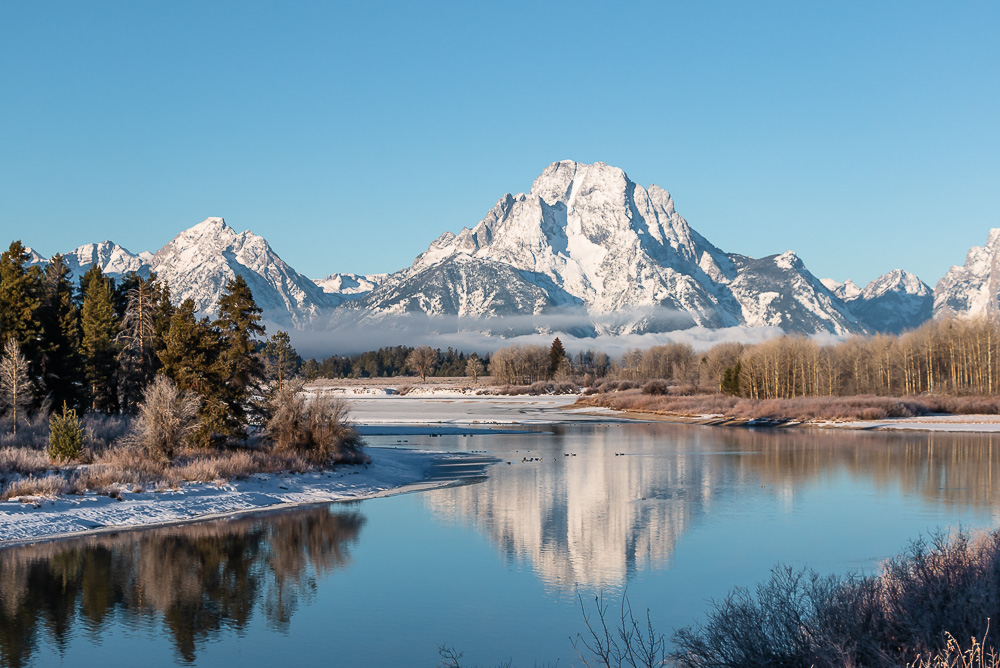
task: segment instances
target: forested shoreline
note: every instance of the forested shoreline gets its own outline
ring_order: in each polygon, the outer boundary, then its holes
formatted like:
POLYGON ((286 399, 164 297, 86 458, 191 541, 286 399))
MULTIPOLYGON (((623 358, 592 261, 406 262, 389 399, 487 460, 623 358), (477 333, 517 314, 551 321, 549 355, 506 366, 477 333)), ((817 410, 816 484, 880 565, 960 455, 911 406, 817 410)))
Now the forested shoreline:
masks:
POLYGON ((0 257, 0 407, 5 411, 0 433, 0 500, 28 494, 56 494, 94 489, 111 494, 240 476, 255 472, 304 471, 341 462, 367 462, 343 401, 327 397, 306 403, 296 377, 301 363, 285 331, 267 335, 249 286, 239 274, 225 285, 213 319, 197 316, 192 299, 173 305, 168 286, 152 275, 127 274, 117 282, 94 265, 73 285, 63 256, 57 255, 44 265, 32 265, 25 247, 17 240, 0 257))

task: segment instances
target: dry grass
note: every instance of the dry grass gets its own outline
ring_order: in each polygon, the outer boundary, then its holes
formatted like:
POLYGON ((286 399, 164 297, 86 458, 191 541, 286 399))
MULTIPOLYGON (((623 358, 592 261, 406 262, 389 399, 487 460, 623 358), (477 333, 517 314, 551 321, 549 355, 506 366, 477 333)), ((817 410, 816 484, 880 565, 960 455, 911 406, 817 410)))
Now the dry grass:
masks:
POLYGON ((55 497, 66 493, 70 490, 70 486, 65 477, 57 473, 42 477, 30 476, 16 480, 5 486, 0 494, 0 500, 6 501, 16 497, 55 497))
POLYGON ((921 657, 906 666, 909 668, 1000 668, 1000 654, 991 648, 987 650, 985 646, 985 639, 988 634, 988 629, 982 642, 972 636, 968 650, 963 650, 960 644, 950 633, 946 633, 947 641, 947 647, 940 652, 925 657, 921 657))
POLYGON ((659 393, 658 385, 653 392, 642 390, 623 390, 602 391, 585 396, 577 402, 577 406, 598 406, 622 410, 684 416, 721 415, 730 418, 789 420, 873 420, 911 417, 938 413, 953 414, 998 414, 1000 410, 1000 397, 951 397, 932 395, 907 396, 898 398, 869 395, 842 397, 803 397, 759 400, 742 398, 719 394, 681 395, 659 393))
POLYGON ((253 474, 285 472, 302 473, 317 470, 318 466, 299 454, 278 452, 267 449, 243 449, 218 452, 192 448, 180 450, 172 465, 162 459, 150 457, 141 446, 121 445, 101 452, 90 465, 57 467, 35 450, 6 448, 0 451, 0 501, 20 496, 55 496, 61 494, 81 494, 87 491, 116 495, 123 491, 158 490, 176 488, 188 482, 218 482, 243 478, 253 474), (48 471, 52 471, 51 475, 41 476, 48 471))
POLYGON ((271 416, 266 427, 267 436, 272 443, 274 453, 279 456, 301 456, 319 465, 342 463, 354 464, 370 462, 370 458, 362 452, 363 441, 350 422, 348 402, 341 397, 321 396, 308 402, 300 392, 301 387, 290 383, 276 391, 270 402, 271 416))
POLYGON ((55 468, 44 451, 26 448, 5 447, 0 449, 0 475, 9 474, 30 475, 48 471, 50 469, 55 468))

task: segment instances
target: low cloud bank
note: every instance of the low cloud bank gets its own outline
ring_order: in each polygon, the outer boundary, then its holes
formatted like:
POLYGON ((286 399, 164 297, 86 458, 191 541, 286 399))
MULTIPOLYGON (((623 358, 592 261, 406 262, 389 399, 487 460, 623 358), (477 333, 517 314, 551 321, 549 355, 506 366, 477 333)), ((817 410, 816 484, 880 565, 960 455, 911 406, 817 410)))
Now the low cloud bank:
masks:
POLYGON ((421 314, 384 316, 379 319, 357 317, 353 321, 341 318, 325 328, 298 329, 289 332, 294 346, 303 357, 320 359, 336 354, 353 354, 396 345, 418 346, 423 345, 444 349, 449 347, 467 352, 492 352, 502 347, 517 344, 549 344, 557 335, 569 353, 592 348, 616 357, 626 351, 674 342, 687 343, 700 352, 720 343, 735 342, 747 344, 757 343, 785 334, 779 327, 730 327, 714 329, 693 325, 685 315, 659 309, 611 316, 592 316, 582 313, 560 313, 548 315, 474 319, 453 317, 429 317, 421 314), (670 331, 644 331, 649 329, 670 331))

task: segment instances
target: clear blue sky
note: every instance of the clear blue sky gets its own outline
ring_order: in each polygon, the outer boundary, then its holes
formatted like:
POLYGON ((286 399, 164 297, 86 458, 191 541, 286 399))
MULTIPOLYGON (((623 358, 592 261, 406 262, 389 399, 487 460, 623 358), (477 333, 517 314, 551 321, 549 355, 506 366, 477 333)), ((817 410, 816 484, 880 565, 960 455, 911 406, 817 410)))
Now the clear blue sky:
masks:
POLYGON ((474 225, 503 193, 525 191, 545 166, 555 160, 603 161, 624 168, 635 182, 666 187, 691 225, 723 249, 759 257, 793 248, 815 274, 864 282, 896 266, 911 270, 932 284, 1000 223, 1000 3, 844 2, 456 3, 210 2, 0 2, 0 242, 19 237, 46 255, 109 237, 134 251, 153 250, 206 216, 223 216, 234 228, 263 234, 285 261, 312 278, 336 271, 383 272, 402 268, 443 231, 474 225))

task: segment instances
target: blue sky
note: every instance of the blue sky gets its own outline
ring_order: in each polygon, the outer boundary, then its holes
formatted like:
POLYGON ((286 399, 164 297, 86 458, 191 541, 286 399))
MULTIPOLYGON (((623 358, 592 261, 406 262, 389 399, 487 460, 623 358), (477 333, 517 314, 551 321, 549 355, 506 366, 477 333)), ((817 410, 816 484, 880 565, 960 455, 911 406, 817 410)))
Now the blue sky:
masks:
POLYGON ((669 190, 689 223, 722 249, 760 257, 793 248, 815 274, 865 282, 896 266, 914 271, 932 285, 999 221, 997 198, 1000 171, 1000 4, 895 2, 418 3, 248 2, 7 2, 0 2, 0 238, 20 238, 46 255, 109 237, 134 251, 154 250, 206 216, 223 216, 234 228, 263 234, 286 261, 313 278, 335 271, 384 272, 407 266, 441 232, 476 224, 503 193, 525 191, 548 163, 562 159, 614 163, 643 185, 654 183, 669 190))

